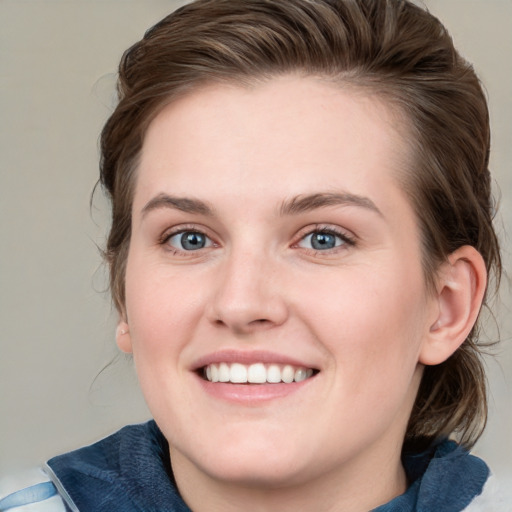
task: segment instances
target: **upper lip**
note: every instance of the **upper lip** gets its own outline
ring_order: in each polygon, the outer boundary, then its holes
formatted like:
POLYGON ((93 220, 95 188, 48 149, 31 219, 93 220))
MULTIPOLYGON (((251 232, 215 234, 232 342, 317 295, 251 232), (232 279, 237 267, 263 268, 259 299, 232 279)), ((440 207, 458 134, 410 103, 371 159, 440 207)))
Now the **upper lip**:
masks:
POLYGON ((311 364, 289 356, 268 351, 248 350, 229 350, 222 350, 210 353, 197 359, 191 366, 194 371, 212 364, 218 364, 223 362, 228 363, 239 363, 248 365, 256 363, 279 364, 308 368, 318 369, 311 364))

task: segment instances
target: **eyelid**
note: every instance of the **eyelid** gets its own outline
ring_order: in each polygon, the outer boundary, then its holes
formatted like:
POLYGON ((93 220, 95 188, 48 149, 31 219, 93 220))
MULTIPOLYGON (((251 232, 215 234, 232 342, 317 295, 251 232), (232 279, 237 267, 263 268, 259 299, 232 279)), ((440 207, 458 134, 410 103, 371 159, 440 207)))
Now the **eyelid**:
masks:
POLYGON ((194 223, 181 223, 168 227, 162 231, 162 233, 159 237, 159 242, 162 243, 169 238, 174 235, 184 232, 188 231, 200 233, 204 234, 209 237, 212 238, 210 231, 212 231, 202 224, 194 223))

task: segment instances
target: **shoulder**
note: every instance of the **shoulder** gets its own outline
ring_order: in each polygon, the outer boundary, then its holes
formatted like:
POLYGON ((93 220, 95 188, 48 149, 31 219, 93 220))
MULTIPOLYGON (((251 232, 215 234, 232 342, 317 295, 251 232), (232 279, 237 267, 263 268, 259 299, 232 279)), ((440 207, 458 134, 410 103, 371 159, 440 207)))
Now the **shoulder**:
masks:
POLYGON ((0 512, 8 511, 17 512, 59 512, 85 510, 119 510, 128 511, 135 510, 128 497, 130 492, 125 489, 138 479, 140 467, 133 467, 132 460, 151 460, 151 466, 157 466, 162 458, 161 454, 167 452, 165 441, 154 421, 142 424, 128 426, 113 434, 93 444, 53 458, 41 469, 28 471, 0 479, 0 512), (109 503, 105 503, 105 497, 112 497, 109 503), (95 498, 101 502, 90 505, 95 498), (121 508, 115 508, 121 502, 121 508))
POLYGON ((147 512, 189 512, 188 508, 182 500, 175 486, 169 458, 170 456, 167 442, 154 421, 142 424, 128 426, 113 434, 93 444, 53 458, 49 460, 45 469, 70 510, 93 510, 97 512, 120 510, 124 512, 142 511, 147 512))
POLYGON ((66 508, 63 501, 58 494, 54 484, 50 481, 48 476, 40 469, 34 469, 0 479, 0 511, 3 512, 9 510, 16 512, 66 512, 66 508))

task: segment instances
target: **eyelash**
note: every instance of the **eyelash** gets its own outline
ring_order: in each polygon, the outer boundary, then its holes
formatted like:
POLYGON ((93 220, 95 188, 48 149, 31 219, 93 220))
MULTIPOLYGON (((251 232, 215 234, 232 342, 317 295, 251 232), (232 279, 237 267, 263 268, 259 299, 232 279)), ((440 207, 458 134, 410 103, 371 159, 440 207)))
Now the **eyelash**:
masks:
MULTIPOLYGON (((310 253, 316 255, 329 255, 356 245, 354 237, 347 234, 347 233, 330 226, 317 225, 312 228, 307 228, 300 233, 298 237, 298 241, 292 244, 292 248, 301 248, 310 253), (339 239, 342 243, 331 248, 327 249, 317 249, 299 246, 306 238, 318 233, 327 235, 331 235, 339 239)), ((196 252, 201 252, 202 249, 206 249, 218 246, 214 240, 204 232, 205 230, 197 228, 197 226, 181 226, 169 232, 165 232, 159 240, 159 245, 165 246, 166 249, 173 254, 183 254, 190 255, 196 252), (196 250, 189 250, 179 249, 170 245, 169 242, 175 236, 184 234, 185 233, 196 233, 206 238, 210 244, 208 247, 203 247, 196 250)))
POLYGON ((188 226, 184 225, 169 232, 165 232, 159 240, 158 242, 160 246, 165 246, 165 249, 173 254, 181 254, 190 255, 196 252, 201 252, 201 249, 218 246, 213 240, 213 239, 205 233, 205 230, 197 228, 197 226, 188 226), (175 236, 184 234, 187 233, 195 233, 204 236, 210 243, 209 247, 200 248, 196 250, 189 250, 179 249, 170 245, 169 242, 175 236))
POLYGON ((337 229, 331 226, 317 225, 312 228, 306 228, 306 231, 299 234, 298 241, 292 245, 295 247, 300 247, 299 244, 312 235, 320 233, 320 234, 331 235, 341 240, 342 243, 331 248, 322 250, 318 249, 301 247, 313 255, 329 255, 334 254, 340 251, 347 250, 347 248, 356 246, 356 242, 355 237, 348 235, 347 232, 337 229))

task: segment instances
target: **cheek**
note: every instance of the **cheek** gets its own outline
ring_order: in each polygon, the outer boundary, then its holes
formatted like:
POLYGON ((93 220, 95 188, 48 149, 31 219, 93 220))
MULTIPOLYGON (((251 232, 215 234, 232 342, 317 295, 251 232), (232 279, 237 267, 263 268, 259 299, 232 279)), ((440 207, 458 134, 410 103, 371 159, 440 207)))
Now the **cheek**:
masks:
POLYGON ((411 373, 416 366, 418 353, 423 337, 425 322, 426 306, 423 283, 420 272, 407 271, 407 267, 399 265, 388 265, 385 273, 363 268, 362 271, 340 273, 338 278, 323 282, 318 279, 310 283, 309 293, 301 295, 297 302, 315 335, 326 347, 342 370, 354 375, 353 382, 362 382, 364 376, 372 380, 379 378, 384 374, 403 373, 400 368, 405 364, 411 373))
POLYGON ((139 263, 136 254, 128 260, 126 276, 126 310, 134 347, 134 356, 157 359, 161 353, 172 351, 177 347, 176 340, 180 339, 179 332, 185 330, 190 323, 189 319, 193 312, 194 299, 189 290, 194 287, 182 286, 178 277, 170 275, 161 267, 147 262, 139 263))

